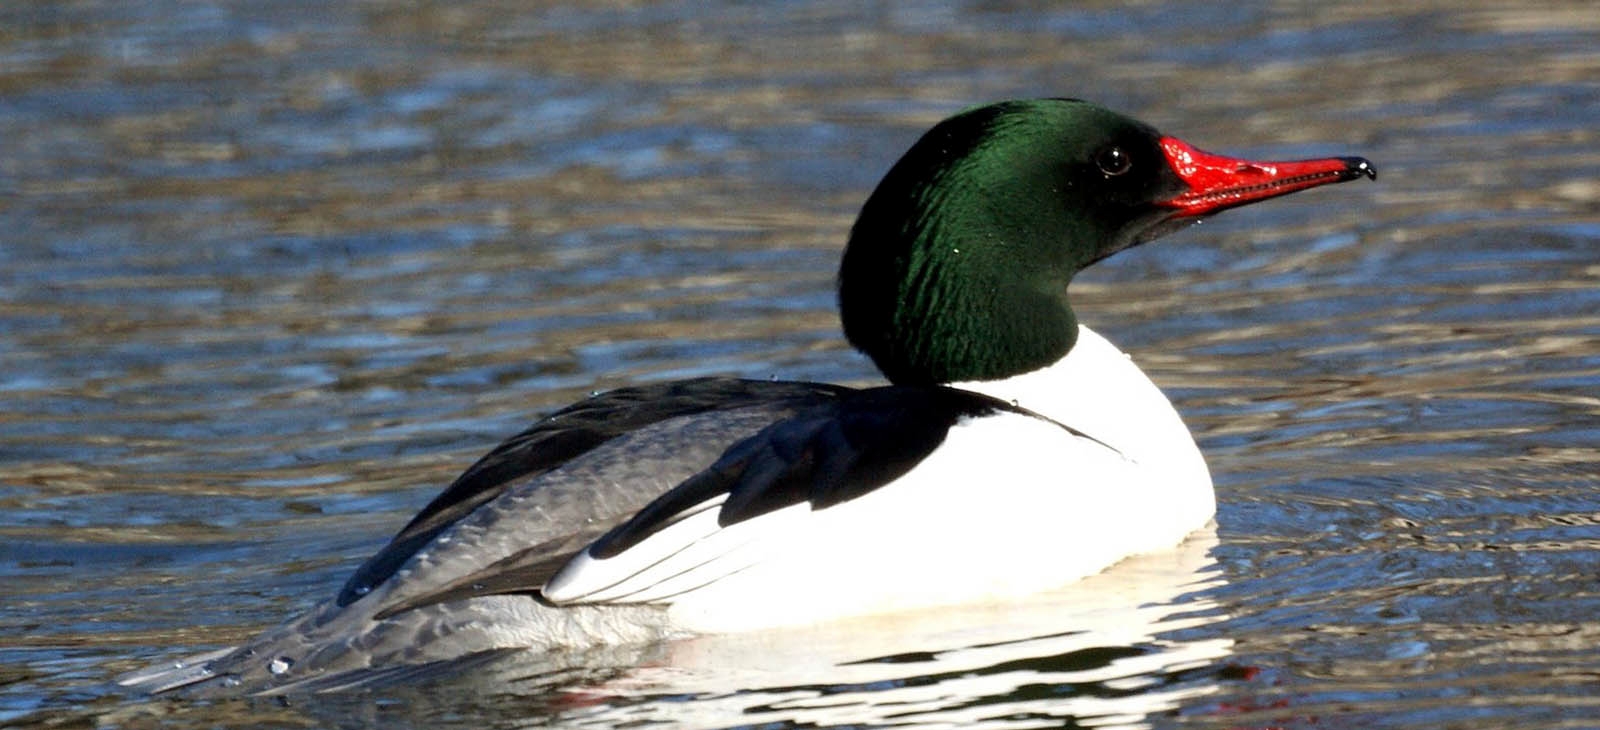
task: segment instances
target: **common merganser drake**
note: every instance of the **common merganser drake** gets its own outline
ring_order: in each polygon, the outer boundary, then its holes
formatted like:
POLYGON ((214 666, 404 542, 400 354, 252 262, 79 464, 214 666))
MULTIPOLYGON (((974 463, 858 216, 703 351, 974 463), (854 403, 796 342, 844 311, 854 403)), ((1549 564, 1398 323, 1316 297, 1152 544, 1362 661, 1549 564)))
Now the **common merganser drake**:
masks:
POLYGON ((453 660, 505 648, 559 649, 655 640, 699 632, 727 632, 977 601, 1016 599, 1094 574, 1131 555, 1169 548, 1209 522, 1215 510, 1212 482, 1196 444, 1167 398, 1120 350, 1078 321, 1066 297, 1072 275, 1099 260, 1227 208, 1376 173, 1365 158, 1341 157, 1287 162, 1250 162, 1207 153, 1127 117, 1077 99, 1007 101, 966 110, 932 127, 891 169, 861 209, 843 256, 837 286, 844 333, 890 380, 879 387, 707 378, 618 389, 559 410, 507 440, 469 468, 353 573, 334 598, 243 646, 123 676, 122 684, 156 692, 204 682, 247 693, 338 687, 351 674, 453 660))

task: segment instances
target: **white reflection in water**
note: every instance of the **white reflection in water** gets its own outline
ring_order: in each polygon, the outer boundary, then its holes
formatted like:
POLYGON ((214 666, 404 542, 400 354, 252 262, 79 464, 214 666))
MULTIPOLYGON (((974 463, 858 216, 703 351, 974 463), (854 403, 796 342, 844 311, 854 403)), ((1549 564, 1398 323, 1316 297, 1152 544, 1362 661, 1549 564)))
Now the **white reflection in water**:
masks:
POLYGON ((661 661, 584 691, 589 703, 603 697, 599 706, 566 719, 596 726, 662 722, 677 727, 759 726, 769 722, 792 726, 872 725, 878 723, 910 728, 937 727, 992 728, 1035 726, 1043 718, 1070 719, 1094 727, 1148 728, 1145 718, 1216 690, 1214 673, 1188 671, 1214 664, 1230 653, 1231 639, 1176 640, 1170 634, 1227 618, 1207 595, 1226 582, 1209 552, 1218 540, 1210 527, 1171 551, 1132 558, 1095 577, 1022 602, 964 606, 856 619, 781 631, 701 637, 671 643, 661 661), (694 697, 688 702, 661 701, 667 696, 694 697))

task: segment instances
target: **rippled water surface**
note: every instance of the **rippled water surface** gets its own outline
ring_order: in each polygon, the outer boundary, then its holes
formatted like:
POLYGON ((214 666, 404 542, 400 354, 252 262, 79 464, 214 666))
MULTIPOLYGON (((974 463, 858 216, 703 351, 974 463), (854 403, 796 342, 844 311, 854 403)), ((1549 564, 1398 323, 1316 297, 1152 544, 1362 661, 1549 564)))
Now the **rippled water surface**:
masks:
POLYGON ((1600 25, 1592 2, 905 3, 79 2, 21 1, 0 9, 0 724, 7 727, 614 726, 1600 728, 1600 25), (1218 485, 1217 533, 1032 602, 586 656, 559 674, 520 669, 515 657, 445 682, 283 702, 140 699, 107 687, 115 673, 238 641, 320 599, 465 464, 534 417, 596 389, 705 373, 871 383, 874 370, 839 337, 830 285, 853 212, 882 172, 928 124, 970 103, 1037 94, 1093 98, 1216 151, 1275 157, 1362 153, 1377 162, 1381 178, 1244 208, 1098 266, 1073 285, 1080 316, 1130 351, 1175 400, 1205 449, 1218 485))

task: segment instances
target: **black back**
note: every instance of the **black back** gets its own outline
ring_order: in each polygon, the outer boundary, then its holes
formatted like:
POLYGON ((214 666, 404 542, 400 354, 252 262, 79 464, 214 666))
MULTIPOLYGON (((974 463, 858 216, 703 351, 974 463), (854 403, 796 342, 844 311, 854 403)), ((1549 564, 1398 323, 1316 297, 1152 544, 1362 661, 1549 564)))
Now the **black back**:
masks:
POLYGON ((799 503, 809 503, 813 509, 822 509, 850 500, 903 476, 935 450, 958 420, 1004 411, 1026 411, 978 393, 937 386, 886 386, 852 392, 777 422, 729 448, 715 463, 670 491, 595 542, 590 553, 600 560, 620 553, 670 524, 676 515, 719 494, 728 494, 718 513, 718 524, 724 527, 799 503))
MULTIPOLYGON (((655 534, 707 500, 726 494, 717 522, 724 527, 792 505, 807 503, 814 509, 824 509, 858 497, 901 477, 933 452, 960 420, 1008 412, 1041 419, 1037 414, 982 394, 939 386, 888 386, 857 390, 811 384, 753 382, 748 387, 760 390, 773 386, 772 395, 800 408, 726 448, 713 463, 671 488, 588 544, 591 556, 599 559, 614 556, 655 534)), ((573 545, 564 535, 547 543, 531 544, 472 574, 459 576, 448 584, 384 607, 375 617, 380 619, 422 606, 466 598, 498 594, 538 594, 548 580, 558 574, 587 539, 573 545)), ((1082 435, 1067 426, 1054 424, 1067 432, 1082 435)))
POLYGON ((672 418, 762 403, 827 400, 853 391, 846 387, 814 383, 754 381, 724 378, 701 378, 617 389, 561 409, 505 441, 472 465, 396 534, 387 545, 363 563, 345 583, 336 600, 341 607, 357 600, 393 575, 410 557, 455 523, 515 485, 531 480, 628 432, 672 418))

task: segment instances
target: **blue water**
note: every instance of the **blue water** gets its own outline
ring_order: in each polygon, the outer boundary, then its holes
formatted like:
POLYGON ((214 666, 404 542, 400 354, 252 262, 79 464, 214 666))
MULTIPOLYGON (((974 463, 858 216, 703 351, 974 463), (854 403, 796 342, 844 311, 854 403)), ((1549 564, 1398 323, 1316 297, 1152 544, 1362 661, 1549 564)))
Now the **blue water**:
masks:
POLYGON ((1600 117, 1600 18, 1587 3, 1027 4, 699 3, 526 5, 466 3, 22 3, 0 9, 0 473, 0 724, 9 727, 403 726, 1564 728, 1600 726, 1600 591, 1600 169, 1593 121, 1600 117), (842 342, 833 311, 832 274, 854 211, 881 174, 926 125, 972 103, 1038 94, 1093 98, 1215 151, 1268 158, 1357 153, 1375 160, 1381 178, 1236 211, 1100 265, 1073 285, 1081 316, 1130 352, 1172 397, 1202 444, 1218 485, 1217 531, 1184 549, 1025 605, 886 626, 864 622, 740 640, 705 640, 582 659, 564 673, 537 673, 510 660, 443 683, 289 702, 145 700, 106 685, 118 672, 239 641, 321 599, 468 462, 533 418, 595 389, 706 373, 870 383, 871 365, 842 342))

